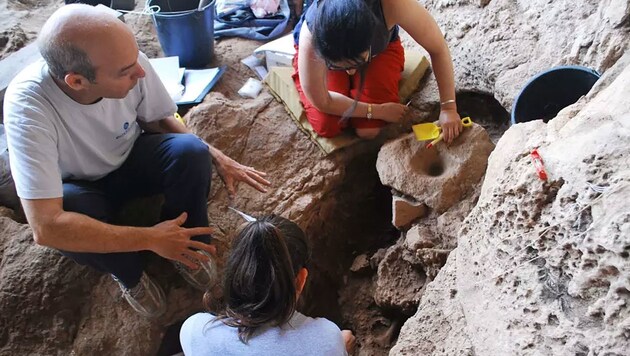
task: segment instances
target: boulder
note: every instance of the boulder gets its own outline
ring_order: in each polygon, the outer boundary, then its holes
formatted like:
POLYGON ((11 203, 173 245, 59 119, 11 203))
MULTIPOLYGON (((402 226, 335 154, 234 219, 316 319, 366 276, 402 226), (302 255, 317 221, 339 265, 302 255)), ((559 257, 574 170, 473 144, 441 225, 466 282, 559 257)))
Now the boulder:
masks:
POLYGON ((434 237, 435 233, 431 229, 430 227, 420 224, 416 224, 406 232, 404 244, 409 251, 414 252, 419 249, 424 248, 430 248, 436 246, 436 241, 434 241, 434 237))
POLYGON ((393 196, 392 199, 392 224, 399 229, 403 229, 419 218, 424 217, 427 212, 427 207, 422 203, 418 203, 401 197, 393 196))
POLYGON ((409 254, 400 240, 399 243, 388 250, 384 258, 380 263, 378 269, 376 288, 374 292, 374 301, 381 307, 387 309, 395 309, 405 314, 410 315, 414 313, 422 295, 423 288, 427 278, 421 267, 410 262, 403 256, 409 254))
POLYGON ((630 273, 630 159, 627 152, 630 145, 630 100, 626 97, 630 89, 630 66, 627 66, 607 87, 562 111, 548 124, 538 121, 515 125, 507 131, 491 155, 478 203, 467 217, 461 230, 457 247, 436 279, 428 285, 416 315, 407 321, 391 354, 472 355, 606 354, 625 355, 630 347, 628 321, 630 317, 630 284, 627 277, 630 273), (539 150, 549 177, 545 182, 538 177, 529 154, 536 146, 539 150))
POLYGON ((368 271, 370 268, 370 262, 367 255, 365 254, 361 254, 354 259, 352 264, 350 268, 350 271, 356 273, 362 273, 368 271))
POLYGON ((469 128, 465 128, 463 133, 450 145, 441 142, 432 148, 425 148, 426 142, 418 141, 412 133, 384 144, 379 153, 376 166, 382 183, 393 188, 401 193, 412 197, 418 202, 425 204, 439 213, 443 213, 466 196, 479 181, 484 174, 487 164, 487 159, 494 146, 485 130, 480 126, 476 124, 469 128))

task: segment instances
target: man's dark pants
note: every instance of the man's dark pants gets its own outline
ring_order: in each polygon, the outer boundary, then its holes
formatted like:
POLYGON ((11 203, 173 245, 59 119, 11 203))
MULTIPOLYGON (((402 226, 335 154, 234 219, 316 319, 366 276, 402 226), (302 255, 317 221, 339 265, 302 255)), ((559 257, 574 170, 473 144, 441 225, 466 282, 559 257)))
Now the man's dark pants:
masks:
MULTIPOLYGON (((161 213, 161 221, 175 218, 185 211, 189 215, 183 226, 188 227, 208 226, 207 203, 211 177, 211 158, 207 147, 197 136, 190 134, 143 134, 137 139, 129 156, 121 167, 97 181, 64 181, 63 187, 64 191, 63 202, 64 210, 80 213, 110 224, 123 204, 131 199, 160 194, 164 194, 164 203, 161 213)), ((100 271, 112 274, 128 288, 134 287, 139 281, 145 266, 145 252, 105 253, 81 253, 60 251, 66 256, 81 264, 88 265, 100 271)), ((209 235, 194 238, 207 243, 211 240, 209 235)))

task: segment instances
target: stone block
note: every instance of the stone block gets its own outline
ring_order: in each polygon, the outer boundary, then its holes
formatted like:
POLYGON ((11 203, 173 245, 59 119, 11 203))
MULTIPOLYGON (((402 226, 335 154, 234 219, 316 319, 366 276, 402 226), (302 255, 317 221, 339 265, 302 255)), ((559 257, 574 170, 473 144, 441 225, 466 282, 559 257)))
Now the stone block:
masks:
POLYGON ((374 294, 374 300, 380 306, 387 309, 396 309, 407 315, 412 315, 415 311, 420 300, 425 283, 427 279, 424 271, 404 259, 403 256, 406 252, 403 244, 400 243, 388 249, 384 259, 380 263, 378 269, 376 287, 374 294))
POLYGON ((400 197, 393 196, 392 199, 392 224, 399 229, 403 229, 419 218, 426 216, 428 210, 425 204, 416 202, 400 197))
POLYGON ((350 268, 351 271, 355 273, 361 273, 366 271, 370 269, 370 262, 366 254, 361 254, 355 258, 350 268))
POLYGON ((469 193, 485 174, 488 158, 494 147, 487 132, 479 125, 475 124, 465 130, 451 145, 441 142, 430 149, 425 148, 426 142, 417 141, 413 133, 387 143, 380 150, 377 161, 377 170, 382 183, 425 204, 439 213, 443 213, 469 193))
POLYGON ((407 231, 404 244, 407 249, 414 252, 419 249, 424 248, 431 248, 435 246, 433 239, 433 233, 427 226, 421 225, 415 225, 407 231))

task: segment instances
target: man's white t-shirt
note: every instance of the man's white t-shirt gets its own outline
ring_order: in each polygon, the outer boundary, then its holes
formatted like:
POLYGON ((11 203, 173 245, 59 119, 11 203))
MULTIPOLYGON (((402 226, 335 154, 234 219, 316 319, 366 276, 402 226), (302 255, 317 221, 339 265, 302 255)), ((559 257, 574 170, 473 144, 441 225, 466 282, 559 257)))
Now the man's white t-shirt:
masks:
POLYGON ((59 198, 63 196, 62 179, 97 180, 120 167, 124 163, 141 131, 137 121, 150 122, 160 120, 173 115, 177 108, 144 54, 140 53, 138 61, 146 73, 124 99, 112 99, 104 98, 94 104, 84 105, 76 102, 64 93, 53 80, 43 59, 27 67, 9 84, 4 100, 4 122, 7 136, 12 174, 16 184, 18 196, 25 199, 59 198))

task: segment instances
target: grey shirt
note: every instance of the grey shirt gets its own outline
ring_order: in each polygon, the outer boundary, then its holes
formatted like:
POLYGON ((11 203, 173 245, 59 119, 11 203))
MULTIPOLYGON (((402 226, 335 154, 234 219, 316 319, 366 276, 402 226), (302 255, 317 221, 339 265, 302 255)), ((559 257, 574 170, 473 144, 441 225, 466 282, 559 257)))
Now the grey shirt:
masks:
POLYGON ((138 122, 153 122, 173 115, 177 108, 144 54, 139 53, 138 61, 147 73, 123 99, 104 98, 93 104, 85 105, 77 103, 61 90, 50 75, 46 64, 42 59, 25 68, 9 85, 4 99, 4 120, 9 150, 11 169, 19 197, 26 199, 42 199, 63 197, 62 179, 97 180, 120 167, 127 158, 136 140, 142 132, 138 122))
POLYGON ((180 340, 185 356, 226 355, 308 355, 316 356, 327 355, 347 355, 340 329, 332 322, 323 318, 310 318, 296 311, 288 323, 280 327, 269 327, 259 330, 249 339, 247 345, 239 340, 237 328, 228 326, 220 321, 215 321, 216 317, 209 313, 198 313, 188 318, 184 323, 180 332, 180 340))

